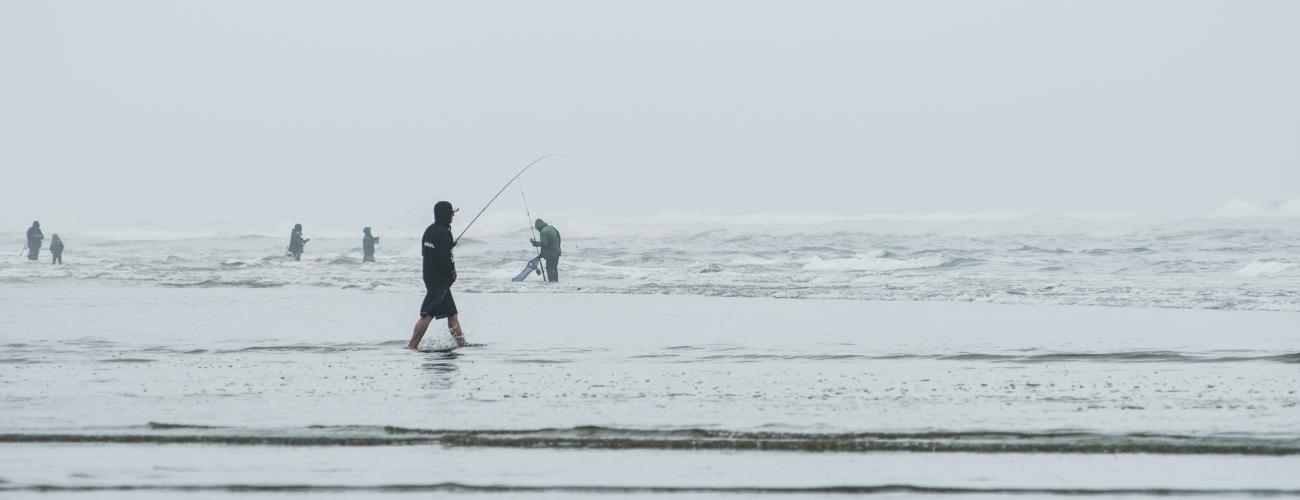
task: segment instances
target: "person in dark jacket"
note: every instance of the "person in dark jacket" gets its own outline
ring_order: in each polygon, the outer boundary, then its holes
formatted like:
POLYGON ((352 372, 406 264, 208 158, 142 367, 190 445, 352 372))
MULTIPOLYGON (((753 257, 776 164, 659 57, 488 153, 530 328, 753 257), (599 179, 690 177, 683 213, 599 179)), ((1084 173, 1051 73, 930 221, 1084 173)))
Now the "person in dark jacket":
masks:
POLYGON ((378 242, 379 238, 373 236, 370 227, 365 227, 363 230, 363 262, 375 262, 375 246, 378 242))
POLYGON ((545 261, 545 271, 547 281, 554 282, 559 282, 558 262, 561 252, 561 238, 557 229, 553 226, 547 224, 542 219, 538 218, 535 222, 535 228, 539 231, 540 241, 534 239, 530 239, 531 244, 536 247, 540 247, 542 257, 545 261))
POLYGON ((420 318, 417 322, 407 348, 416 350, 432 320, 446 318, 448 327, 458 346, 463 348, 466 344, 458 318, 458 312, 450 287, 458 279, 452 249, 455 243, 450 227, 454 214, 459 210, 453 208, 450 202, 440 200, 434 207, 435 222, 426 228, 422 238, 423 280, 426 287, 426 295, 420 309, 420 318))
POLYGON ((305 245, 310 239, 303 238, 303 228, 301 223, 295 225, 291 233, 288 250, 294 261, 299 261, 304 250, 305 245))
POLYGON ((40 247, 44 238, 38 221, 34 221, 32 225, 27 231, 26 235, 27 241, 28 259, 34 261, 38 259, 40 247))
POLYGON ((62 254, 65 246, 57 233, 52 235, 52 240, 50 246, 50 251, 52 255, 52 264, 62 264, 62 254))

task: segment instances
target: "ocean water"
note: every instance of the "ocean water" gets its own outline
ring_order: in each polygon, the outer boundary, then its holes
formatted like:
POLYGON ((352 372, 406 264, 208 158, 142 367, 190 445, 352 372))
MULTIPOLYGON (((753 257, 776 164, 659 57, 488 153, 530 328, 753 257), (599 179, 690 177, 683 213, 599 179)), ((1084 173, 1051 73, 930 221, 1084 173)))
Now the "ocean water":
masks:
MULTIPOLYGON (((634 218, 601 218, 577 214, 551 216, 564 235, 563 284, 546 288, 522 287, 508 281, 534 253, 526 242, 530 234, 523 222, 508 214, 486 216, 457 248, 462 291, 488 293, 554 293, 675 294, 708 296, 971 302, 1247 310, 1300 311, 1300 217, 1236 218, 1169 218, 1100 214, 1065 216, 945 213, 924 215, 830 216, 666 216, 634 218)), ((0 283, 46 282, 65 279, 152 284, 171 287, 252 287, 311 286, 349 289, 419 291, 419 225, 401 225, 382 240, 376 264, 361 266, 360 228, 306 229, 311 242, 301 263, 284 257, 289 229, 227 223, 207 228, 134 227, 127 229, 102 228, 62 235, 69 247, 63 267, 33 265, 22 259, 0 260, 0 283)), ((21 231, 11 235, 15 250, 22 246, 21 231)))
POLYGON ((282 237, 223 228, 70 234, 66 267, 8 259, 0 265, 0 497, 225 497, 238 496, 386 498, 403 495, 496 497, 755 496, 1102 496, 1300 496, 1300 288, 1296 260, 1300 231, 1290 219, 1040 218, 997 214, 912 220, 868 217, 809 221, 735 218, 591 220, 560 226, 566 241, 561 284, 508 282, 531 252, 517 243, 528 236, 492 219, 458 247, 457 301, 471 346, 451 352, 446 330, 433 328, 420 352, 403 350, 422 296, 413 228, 403 228, 381 241, 379 263, 360 265, 359 244, 344 229, 316 234, 302 263, 284 260, 282 237))

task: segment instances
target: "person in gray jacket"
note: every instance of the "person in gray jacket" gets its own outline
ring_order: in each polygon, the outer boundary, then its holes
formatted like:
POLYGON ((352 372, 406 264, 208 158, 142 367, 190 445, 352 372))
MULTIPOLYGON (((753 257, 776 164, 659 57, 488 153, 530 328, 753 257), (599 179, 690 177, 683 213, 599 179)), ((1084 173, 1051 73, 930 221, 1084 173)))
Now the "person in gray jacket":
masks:
POLYGON ((542 219, 538 218, 535 222, 535 227, 539 232, 541 240, 530 239, 531 244, 536 247, 540 247, 542 257, 545 261, 545 269, 547 281, 554 282, 559 282, 558 262, 561 252, 561 237, 557 229, 553 226, 547 224, 542 219))
POLYGON ((303 228, 301 223, 295 225, 292 231, 289 242, 288 253, 294 261, 300 261, 306 243, 311 240, 303 237, 303 228))
POLYGON ((363 238, 362 242, 363 254, 363 262, 375 262, 375 245, 379 242, 379 238, 372 235, 370 226, 363 229, 363 238))
POLYGON ((64 250, 64 244, 58 234, 53 234, 51 243, 49 247, 52 257, 52 264, 62 264, 62 254, 64 250))

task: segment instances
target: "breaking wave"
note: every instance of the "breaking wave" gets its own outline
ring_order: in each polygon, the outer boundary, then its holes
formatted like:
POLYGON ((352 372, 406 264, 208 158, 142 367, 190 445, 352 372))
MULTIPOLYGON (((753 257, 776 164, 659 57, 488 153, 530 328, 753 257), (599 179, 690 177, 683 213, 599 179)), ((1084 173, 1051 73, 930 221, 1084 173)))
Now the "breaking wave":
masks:
POLYGON ((1239 275, 1252 277, 1276 275, 1289 273, 1300 269, 1300 264, 1277 260, 1255 260, 1235 273, 1239 275))
POLYGON ((1238 199, 1233 199, 1220 206, 1211 216, 1218 218, 1300 218, 1300 199, 1294 199, 1279 203, 1269 204, 1258 204, 1238 199))
POLYGON ((927 256, 911 259, 901 259, 883 256, 865 255, 860 255, 852 258, 824 259, 815 256, 803 265, 803 269, 811 271, 856 271, 883 272, 948 267, 967 259, 954 259, 937 256, 927 256))

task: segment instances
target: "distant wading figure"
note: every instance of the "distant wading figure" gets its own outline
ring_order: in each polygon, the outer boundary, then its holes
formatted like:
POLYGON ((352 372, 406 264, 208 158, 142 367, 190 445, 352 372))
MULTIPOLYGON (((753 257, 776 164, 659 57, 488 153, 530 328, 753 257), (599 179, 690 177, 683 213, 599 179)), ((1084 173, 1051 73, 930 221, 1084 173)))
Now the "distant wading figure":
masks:
POLYGON ((295 224, 295 225, 291 233, 288 250, 294 261, 299 261, 304 250, 305 244, 311 239, 305 239, 302 234, 303 230, 302 224, 295 224))
POLYGON ((372 235, 370 226, 363 229, 363 262, 375 262, 375 246, 378 242, 379 238, 372 235))
POLYGON ((28 259, 34 261, 38 259, 40 247, 44 237, 38 221, 34 221, 32 225, 27 231, 26 235, 27 241, 28 259))
POLYGON ((417 349, 429 325, 433 320, 446 318, 448 327, 458 346, 462 347, 466 345, 458 319, 458 312, 450 287, 458 279, 452 249, 455 243, 449 227, 457 210, 453 208, 450 202, 440 200, 434 207, 435 222, 426 228, 422 238, 423 278, 426 288, 426 295, 420 309, 420 318, 417 322, 407 348, 417 349))
POLYGON ((561 252, 561 236, 556 228, 545 223, 542 219, 538 218, 535 222, 535 227, 539 232, 541 241, 530 239, 532 245, 541 249, 541 255, 545 262, 546 279, 550 282, 559 282, 558 262, 561 252))
POLYGON ((52 235, 52 240, 50 246, 50 251, 52 255, 52 264, 62 264, 62 254, 65 246, 57 233, 52 235))

